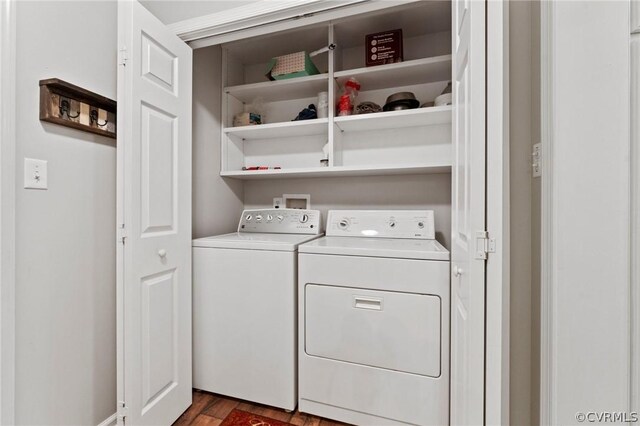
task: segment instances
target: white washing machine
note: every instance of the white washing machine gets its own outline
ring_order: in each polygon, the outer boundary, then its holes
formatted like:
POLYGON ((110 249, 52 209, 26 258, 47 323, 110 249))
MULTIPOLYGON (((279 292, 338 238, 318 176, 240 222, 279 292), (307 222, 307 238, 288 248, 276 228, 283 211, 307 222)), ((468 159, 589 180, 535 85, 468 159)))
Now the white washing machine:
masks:
POLYGON ((244 210, 236 233, 193 240, 193 386, 198 389, 235 397, 289 410, 295 409, 297 402, 297 249, 300 244, 318 238, 320 233, 320 212, 313 210, 274 209, 270 210, 244 210))
POLYGON ((435 240, 433 211, 330 211, 327 219, 326 236, 299 246, 299 410, 350 423, 364 425, 446 425, 449 421, 449 341, 450 303, 449 252, 435 240))

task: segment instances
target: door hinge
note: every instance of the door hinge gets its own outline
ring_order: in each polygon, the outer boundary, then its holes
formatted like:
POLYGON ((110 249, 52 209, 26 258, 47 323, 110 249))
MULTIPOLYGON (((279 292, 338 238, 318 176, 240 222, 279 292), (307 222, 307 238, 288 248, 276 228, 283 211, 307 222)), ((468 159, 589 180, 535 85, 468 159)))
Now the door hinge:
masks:
POLYGON ((128 414, 127 412, 128 410, 126 405, 124 401, 118 401, 117 414, 118 419, 118 424, 120 424, 124 423, 126 418, 128 414))
POLYGON ((489 238, 488 231, 477 231, 475 234, 475 244, 476 252, 475 259, 486 260, 488 253, 496 253, 496 242, 495 238, 489 238))
POLYGON ((543 164, 542 163, 542 143, 537 143, 533 145, 532 158, 532 175, 534 178, 541 177, 543 164))
POLYGON ((119 234, 117 242, 124 245, 126 241, 127 235, 126 237, 125 225, 123 224, 121 224, 118 229, 119 229, 119 234))
POLYGON ((124 46, 119 49, 119 65, 126 66, 128 58, 127 50, 126 46, 124 46))

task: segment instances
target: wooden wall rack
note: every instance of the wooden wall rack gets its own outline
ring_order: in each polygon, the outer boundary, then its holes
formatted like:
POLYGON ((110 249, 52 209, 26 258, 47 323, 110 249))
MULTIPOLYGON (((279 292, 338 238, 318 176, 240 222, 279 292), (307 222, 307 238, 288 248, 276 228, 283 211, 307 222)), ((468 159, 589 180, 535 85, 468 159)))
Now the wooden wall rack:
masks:
POLYGON ((116 119, 117 105, 116 101, 56 78, 40 80, 40 120, 57 124, 81 130, 116 139, 117 123, 116 119))

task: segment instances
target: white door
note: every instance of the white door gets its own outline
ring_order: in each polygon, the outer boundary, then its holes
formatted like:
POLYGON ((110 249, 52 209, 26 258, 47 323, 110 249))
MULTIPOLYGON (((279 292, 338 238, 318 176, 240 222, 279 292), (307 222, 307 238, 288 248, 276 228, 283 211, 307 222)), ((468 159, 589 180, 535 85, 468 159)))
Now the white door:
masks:
POLYGON ((486 88, 485 75, 485 23, 486 5, 484 1, 458 0, 453 2, 453 67, 454 77, 453 92, 454 100, 453 135, 454 152, 452 175, 452 268, 451 391, 451 425, 481 425, 484 421, 485 292, 485 273, 484 248, 481 240, 477 240, 478 232, 485 230, 485 170, 486 166, 485 109, 486 88))
POLYGON ((118 393, 120 425, 124 416, 127 425, 170 425, 191 403, 192 382, 191 329, 191 130, 192 50, 136 1, 120 1, 118 5, 118 40, 120 52, 118 82, 118 212, 121 241, 118 256, 118 393))

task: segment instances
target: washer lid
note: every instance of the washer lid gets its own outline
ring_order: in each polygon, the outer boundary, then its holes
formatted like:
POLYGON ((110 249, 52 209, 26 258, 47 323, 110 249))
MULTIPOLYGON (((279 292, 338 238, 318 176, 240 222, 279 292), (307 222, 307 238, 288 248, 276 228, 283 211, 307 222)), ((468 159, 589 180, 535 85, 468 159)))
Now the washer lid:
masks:
POLYGON ((196 239, 192 241, 192 247, 217 248, 244 249, 251 250, 288 251, 295 251, 298 245, 320 237, 322 235, 306 235, 284 234, 262 233, 248 233, 237 232, 227 234, 196 239))
POLYGON ((349 237, 324 237, 301 245, 298 249, 299 253, 326 254, 352 256, 358 256, 375 257, 448 261, 450 258, 449 251, 436 240, 422 240, 379 238, 349 237))

